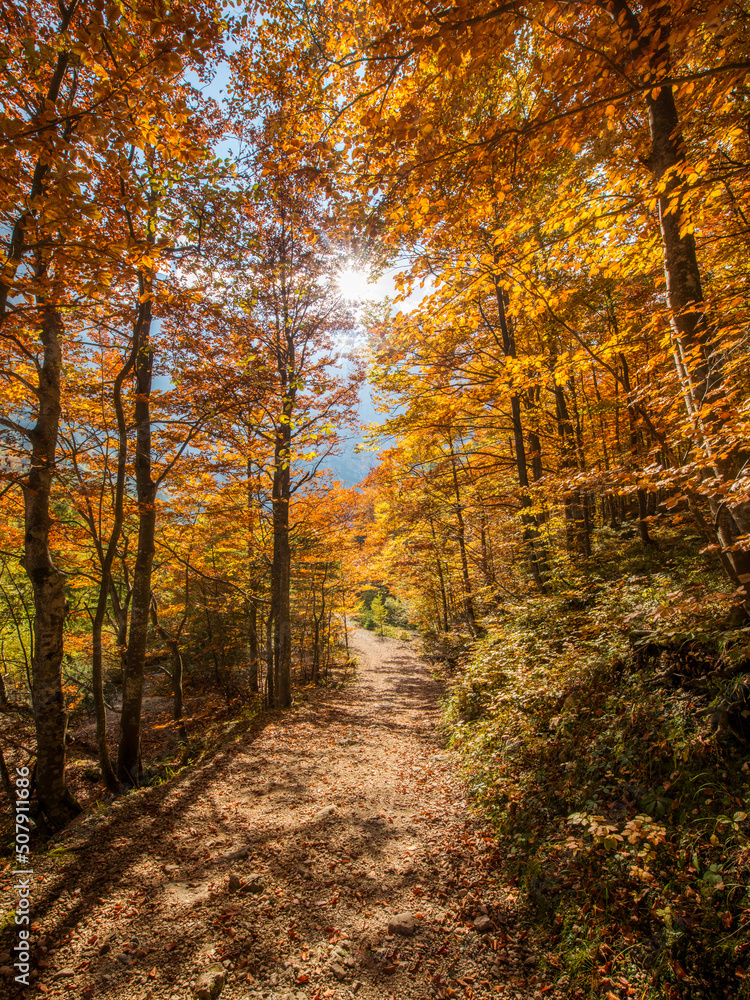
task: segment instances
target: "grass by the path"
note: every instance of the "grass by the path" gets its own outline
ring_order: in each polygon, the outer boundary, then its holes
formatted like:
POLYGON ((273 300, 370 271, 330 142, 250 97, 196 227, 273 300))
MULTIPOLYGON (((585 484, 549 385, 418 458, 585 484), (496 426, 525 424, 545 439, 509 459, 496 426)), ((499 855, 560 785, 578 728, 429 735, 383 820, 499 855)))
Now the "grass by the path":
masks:
POLYGON ((635 541, 615 567, 606 544, 562 594, 510 603, 484 622, 487 636, 465 646, 444 712, 452 743, 461 750, 475 800, 492 819, 506 857, 504 877, 522 887, 545 942, 550 970, 569 997, 707 1000, 750 997, 750 853, 749 828, 750 670, 747 630, 727 630, 722 624, 725 586, 707 564, 696 573, 693 560, 679 561, 686 542, 675 538, 671 546, 645 552, 635 541))

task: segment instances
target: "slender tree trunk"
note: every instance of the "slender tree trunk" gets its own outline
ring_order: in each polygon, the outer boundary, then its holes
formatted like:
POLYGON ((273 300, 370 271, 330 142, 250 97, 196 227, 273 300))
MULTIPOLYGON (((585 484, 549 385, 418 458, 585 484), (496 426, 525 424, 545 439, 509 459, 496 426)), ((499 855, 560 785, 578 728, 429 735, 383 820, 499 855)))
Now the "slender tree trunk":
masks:
POLYGON ((250 688, 253 693, 258 693, 259 689, 259 669, 258 671, 259 657, 258 626, 257 603, 253 598, 250 598, 248 609, 248 645, 250 657, 250 688))
POLYGON ((599 429, 601 437, 602 454, 605 470, 609 471, 611 466, 608 452, 606 426, 604 416, 604 408, 602 404, 602 397, 600 392, 596 375, 596 366, 592 363, 591 370, 592 380, 598 404, 599 424, 599 429))
POLYGON ((129 543, 129 539, 126 538, 122 550, 119 555, 122 568, 125 591, 124 601, 113 579, 110 580, 110 589, 109 594, 112 612, 115 620, 117 631, 116 639, 120 657, 120 684, 124 676, 127 647, 127 632, 129 609, 132 596, 132 588, 126 560, 129 543))
MULTIPOLYGON (((590 553, 590 544, 587 531, 581 487, 567 488, 564 497, 564 505, 566 536, 566 547, 570 555, 581 555, 587 558, 590 553)), ((574 429, 566 401, 564 387, 555 381, 554 390, 558 434, 560 441, 561 467, 567 475, 572 475, 577 469, 574 429)))
MULTIPOLYGON (((588 493, 583 487, 577 490, 578 513, 580 520, 578 535, 579 552, 587 559, 591 556, 591 531, 588 493)), ((586 470, 586 463, 584 446, 582 421, 577 399, 575 380, 573 377, 569 383, 574 419, 576 468, 582 472, 586 470)))
POLYGON ((455 453, 452 435, 448 430, 447 439, 449 444, 451 468, 455 499, 454 511, 457 524, 457 534, 461 563, 464 594, 464 603, 466 619, 472 631, 476 631, 476 623, 466 546, 466 537, 465 524, 463 516, 463 508, 457 474, 455 453))
POLYGON ((268 707, 273 707, 275 703, 275 686, 273 649, 274 641, 273 612, 270 608, 266 620, 266 697, 268 707))
MULTIPOLYGON (((527 430, 528 456, 530 463, 532 482, 539 483, 543 476, 542 451, 538 428, 540 393, 539 385, 535 385, 524 395, 529 422, 535 424, 527 430)), ((546 515, 542 514, 538 519, 541 524, 546 520, 546 515)))
POLYGON ((37 796, 47 823, 58 831, 80 812, 80 807, 66 786, 65 775, 65 739, 67 720, 62 682, 63 630, 67 610, 63 575, 53 563, 50 553, 50 500, 59 428, 62 357, 61 339, 63 328, 59 313, 53 306, 43 306, 40 335, 43 348, 43 362, 39 371, 37 421, 30 433, 31 463, 24 491, 25 510, 24 567, 31 582, 34 600, 34 646, 32 662, 32 696, 37 738, 37 796))
MULTIPOLYGON (((253 693, 259 693, 259 649, 257 603, 254 598, 250 597, 247 610, 248 626, 248 648, 250 659, 250 688, 253 693)), ((246 462, 247 484, 246 488, 247 506, 247 550, 248 568, 252 565, 253 545, 254 540, 253 533, 254 526, 253 511, 253 486, 251 449, 251 426, 248 420, 247 431, 247 444, 248 452, 246 462)))
POLYGON ((646 545, 653 544, 649 534, 648 522, 646 519, 648 516, 648 493, 643 489, 637 489, 637 495, 638 503, 639 531, 642 542, 646 545))
POLYGON ((329 610, 328 617, 326 635, 326 644, 325 667, 326 677, 328 677, 328 673, 331 660, 331 650, 332 646, 331 641, 332 610, 329 610))
POLYGON ((527 435, 529 448, 529 453, 531 461, 532 479, 535 483, 540 481, 543 475, 543 469, 541 455, 541 445, 539 436, 536 431, 529 430, 527 435))
MULTIPOLYGON (((546 550, 540 534, 538 520, 530 511, 533 505, 529 493, 528 469, 522 423, 520 398, 515 392, 511 397, 511 412, 515 458, 520 489, 521 519, 524 530, 524 542, 528 552, 530 569, 535 584, 540 593, 546 593, 545 577, 548 571, 548 562, 546 550)), ((501 330, 504 355, 512 358, 516 358, 516 348, 513 330, 506 314, 506 294, 497 276, 493 276, 499 320, 501 330)))
POLYGON ((283 408, 283 418, 280 422, 276 433, 272 497, 273 513, 273 550, 271 576, 272 581, 271 605, 274 624, 273 633, 273 659, 275 678, 274 705, 283 709, 291 705, 291 655, 292 651, 290 589, 291 553, 289 535, 290 463, 292 399, 285 397, 283 408))
MULTIPOLYGON (((114 381, 113 398, 118 431, 118 446, 116 463, 112 528, 106 550, 100 550, 102 562, 98 600, 92 624, 92 686, 96 717, 96 733, 99 759, 105 784, 112 791, 119 790, 119 782, 111 763, 107 742, 106 710, 103 691, 103 666, 102 633, 109 595, 112 588, 112 569, 123 525, 123 509, 127 456, 127 430, 122 397, 122 386, 134 366, 141 339, 143 325, 146 315, 146 302, 139 306, 130 354, 114 381)), ((92 532, 96 528, 92 514, 92 532)))
POLYGON ((178 738, 181 743, 187 743, 187 734, 184 721, 184 702, 183 689, 184 665, 180 645, 180 638, 170 633, 158 623, 154 605, 152 605, 153 622, 159 634, 166 643, 170 651, 170 664, 169 677, 171 682, 173 694, 173 717, 178 738))
POLYGON ((172 658, 171 671, 174 700, 173 705, 173 718, 176 724, 179 741, 187 743, 187 735, 184 720, 183 685, 184 673, 184 666, 181 651, 179 647, 179 638, 171 641, 172 658))
POLYGON ((344 636, 347 662, 347 667, 350 660, 350 649, 348 639, 347 617, 345 607, 346 609, 346 595, 342 590, 342 604, 344 608, 343 617, 344 636))
POLYGON ((484 507, 480 508, 480 534, 481 556, 481 565, 483 577, 485 584, 492 585, 496 582, 495 578, 488 527, 484 507))
POLYGON ((325 585, 328 569, 328 563, 324 563, 323 575, 321 581, 321 594, 320 611, 316 615, 316 607, 317 601, 314 586, 314 576, 313 579, 313 594, 314 596, 312 617, 314 633, 313 646, 313 658, 312 679, 314 683, 318 684, 321 658, 321 627, 325 619, 326 612, 325 585))
MULTIPOLYGON (((433 541, 438 577, 439 581, 444 631, 449 631, 450 624, 449 619, 448 602, 441 559, 433 519, 430 517, 430 524, 433 541)), ((438 621, 440 620, 438 615, 438 621)))
POLYGON ((158 630, 166 642, 171 654, 170 663, 170 677, 173 693, 173 717, 178 738, 181 743, 186 744, 188 739, 184 718, 184 698, 183 691, 184 665, 180 645, 180 636, 170 635, 164 628, 158 630))
POLYGON ((102 629, 106 609, 107 591, 103 589, 104 579, 100 583, 100 593, 92 624, 92 687, 96 720, 96 736, 99 762, 105 784, 110 791, 117 792, 120 786, 111 762, 107 741, 106 707, 104 702, 103 679, 102 629), (102 590, 104 594, 102 601, 102 590))
POLYGON ((328 564, 327 561, 324 565, 323 577, 321 581, 321 612, 320 614, 321 624, 324 623, 327 615, 328 621, 326 640, 325 667, 327 676, 329 659, 330 643, 330 623, 331 613, 327 606, 325 586, 328 572, 328 564))
POLYGON ((135 411, 136 436, 135 457, 135 477, 139 516, 138 538, 130 612, 130 625, 123 681, 120 743, 118 757, 118 777, 124 784, 138 786, 141 772, 141 717, 144 673, 151 600, 151 576, 155 547, 156 503, 156 485, 152 479, 151 424, 150 402, 151 398, 154 350, 150 338, 152 311, 149 284, 140 276, 141 295, 147 294, 140 340, 135 362, 136 384, 135 411))
POLYGON ((180 742, 186 744, 188 739, 184 721, 183 690, 184 666, 180 645, 181 635, 188 618, 190 597, 189 588, 189 567, 186 562, 185 573, 185 590, 183 614, 176 632, 171 633, 161 625, 158 619, 158 612, 156 600, 152 599, 150 606, 150 616, 155 629, 165 642, 170 651, 171 657, 169 676, 171 681, 173 692, 173 719, 176 725, 176 731, 180 742))
POLYGON ((317 596, 315 585, 315 570, 313 565, 311 587, 312 595, 312 604, 310 614, 310 618, 312 625, 312 651, 311 674, 311 682, 317 685, 319 678, 319 661, 318 638, 319 632, 318 619, 316 614, 317 596))

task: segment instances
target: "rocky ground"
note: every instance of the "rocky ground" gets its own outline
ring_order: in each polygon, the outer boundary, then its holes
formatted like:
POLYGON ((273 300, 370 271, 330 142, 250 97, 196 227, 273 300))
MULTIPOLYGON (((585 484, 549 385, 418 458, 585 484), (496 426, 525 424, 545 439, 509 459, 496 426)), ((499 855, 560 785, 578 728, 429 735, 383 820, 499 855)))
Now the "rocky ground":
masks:
MULTIPOLYGON (((359 663, 356 681, 338 689, 320 692, 254 733, 245 734, 165 784, 129 794, 104 811, 91 811, 35 858, 33 909, 33 977, 31 987, 17 987, 9 973, 13 928, 3 933, 0 960, 8 997, 27 993, 118 1000, 185 1000, 192 996, 230 1000, 342 998, 461 997, 537 1000, 554 994, 538 968, 540 959, 517 916, 515 899, 501 883, 502 865, 489 832, 469 812, 453 755, 442 747, 437 730, 440 687, 408 644, 358 631, 353 640, 359 663)), ((5 886, 3 913, 14 906, 13 889, 5 886)))

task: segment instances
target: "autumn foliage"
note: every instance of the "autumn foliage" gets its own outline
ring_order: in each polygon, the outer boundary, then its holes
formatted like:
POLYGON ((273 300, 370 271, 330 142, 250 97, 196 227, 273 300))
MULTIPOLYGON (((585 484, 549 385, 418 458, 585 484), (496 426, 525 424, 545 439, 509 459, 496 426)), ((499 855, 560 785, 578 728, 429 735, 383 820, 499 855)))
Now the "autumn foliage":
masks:
MULTIPOLYGON (((513 718, 482 693, 511 668, 490 650, 518 642, 520 663, 536 641, 507 625, 510 615, 540 635, 554 617, 585 608, 580 643, 617 621, 632 644, 676 656, 674 634, 688 634, 692 658, 723 680, 741 677, 750 604, 749 26, 745 9, 730 3, 18 3, 0 15, 0 441, 2 442, 1 691, 9 719, 34 709, 37 822, 59 830, 80 810, 64 772, 67 712, 82 706, 96 715, 100 776, 112 792, 140 784, 143 761, 143 704, 158 669, 175 708, 169 733, 187 761, 191 748, 189 696, 212 695, 236 712, 241 706, 288 708, 296 685, 322 682, 364 588, 398 594, 437 658, 464 666, 451 698, 457 728, 486 712, 495 741, 506 740, 513 718), (356 432, 365 365, 383 418, 365 433, 379 464, 357 490, 334 481, 342 436, 356 432), (339 275, 352 262, 397 275, 395 297, 358 311, 340 294, 339 275), (107 732, 107 699, 121 712, 116 742, 107 732), (628 587, 643 574, 647 622, 628 587), (696 652, 709 622, 711 655, 696 652)), ((538 640, 568 665, 512 681, 531 703, 545 684, 563 698, 569 662, 557 632, 538 640)), ((598 847, 623 834, 578 811, 598 847)), ((645 821, 629 828, 642 851, 662 835, 645 821)), ((3 749, 14 759, 25 753, 8 726, 3 749)), ((548 737, 527 737, 542 768, 548 737)), ((387 618, 381 595, 373 600, 380 629, 387 618)))

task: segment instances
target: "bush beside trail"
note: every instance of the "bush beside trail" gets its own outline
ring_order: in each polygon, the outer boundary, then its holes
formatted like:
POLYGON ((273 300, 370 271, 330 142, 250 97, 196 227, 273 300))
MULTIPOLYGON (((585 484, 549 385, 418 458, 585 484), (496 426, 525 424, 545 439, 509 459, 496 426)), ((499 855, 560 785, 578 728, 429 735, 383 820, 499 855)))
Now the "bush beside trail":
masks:
POLYGON ((531 916, 543 935, 548 968, 570 997, 711 998, 749 997, 750 946, 749 733, 750 724, 748 629, 727 628, 726 610, 710 572, 688 578, 678 557, 668 572, 653 573, 648 553, 634 544, 616 583, 605 582, 606 550, 574 590, 552 597, 514 601, 482 621, 487 634, 473 641, 465 635, 427 637, 427 649, 447 666, 451 684, 443 715, 451 744, 460 751, 476 804, 490 817, 500 839, 503 878, 521 889, 531 916))

